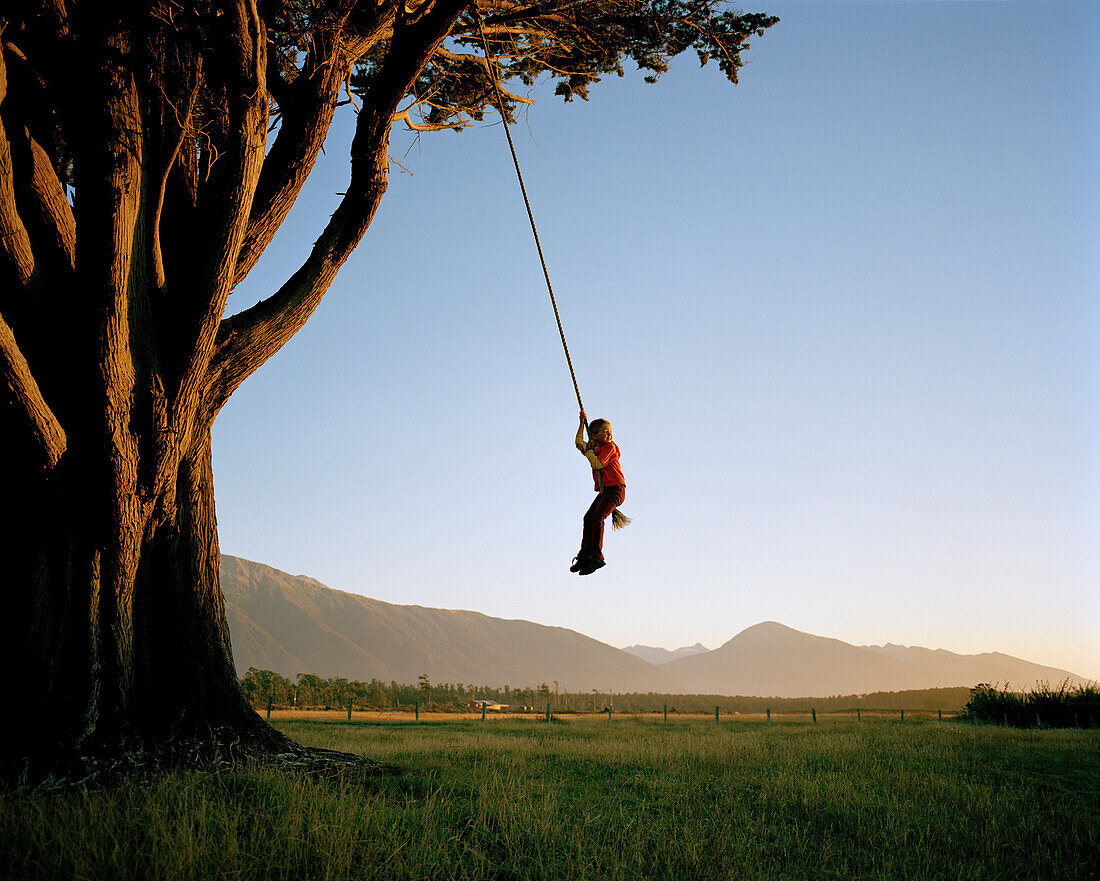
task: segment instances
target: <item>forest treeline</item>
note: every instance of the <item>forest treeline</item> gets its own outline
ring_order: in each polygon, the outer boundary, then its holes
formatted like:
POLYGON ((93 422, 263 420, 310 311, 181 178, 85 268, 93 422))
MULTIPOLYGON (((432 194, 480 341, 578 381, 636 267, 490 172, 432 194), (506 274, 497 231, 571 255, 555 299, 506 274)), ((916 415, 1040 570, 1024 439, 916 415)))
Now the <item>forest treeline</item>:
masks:
POLYGON ((414 708, 448 710, 463 709, 470 700, 487 700, 506 704, 512 709, 544 710, 548 704, 558 712, 606 711, 641 712, 663 711, 688 713, 713 712, 716 706, 724 713, 805 712, 836 712, 850 710, 919 710, 953 712, 960 710, 971 696, 971 688, 963 687, 818 697, 785 698, 692 694, 573 692, 559 690, 557 682, 545 682, 536 687, 493 687, 468 683, 434 683, 423 673, 415 684, 386 683, 376 679, 365 682, 337 677, 327 679, 310 673, 298 674, 295 682, 277 673, 252 667, 239 682, 245 694, 255 707, 348 709, 349 700, 355 710, 414 708))

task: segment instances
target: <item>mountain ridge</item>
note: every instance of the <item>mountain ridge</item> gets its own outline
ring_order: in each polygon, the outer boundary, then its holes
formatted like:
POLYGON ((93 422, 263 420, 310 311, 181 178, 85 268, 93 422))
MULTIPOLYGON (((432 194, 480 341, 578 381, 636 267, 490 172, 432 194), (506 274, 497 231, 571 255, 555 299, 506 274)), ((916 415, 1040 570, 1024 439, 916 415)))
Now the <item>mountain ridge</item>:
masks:
POLYGON ((771 620, 748 627, 712 652, 676 659, 661 666, 695 693, 762 694, 779 697, 824 696, 837 694, 913 690, 953 686, 971 686, 981 682, 999 682, 1026 689, 1039 681, 1083 684, 1086 680, 1067 671, 1036 664, 1001 653, 962 655, 939 649, 893 646, 856 646, 834 638, 803 633, 771 620))
POLYGON ((822 696, 965 686, 987 681, 1029 687, 1038 681, 1084 683, 1080 676, 995 652, 967 655, 915 646, 855 646, 834 638, 807 634, 771 620, 749 626, 712 651, 698 643, 672 651, 643 646, 617 648, 569 629, 517 619, 500 619, 479 612, 394 604, 327 587, 311 576, 294 576, 260 563, 223 554, 221 562, 222 585, 238 674, 254 666, 294 678, 301 673, 370 681, 413 683, 424 673, 433 681, 523 688, 557 681, 562 690, 790 697, 822 696), (656 664, 635 653, 648 649, 656 664))
POLYGON ((571 691, 676 691, 679 684, 645 661, 571 630, 526 621, 495 618, 479 612, 396 605, 323 586, 314 579, 292 576, 266 565, 223 555, 221 568, 223 588, 238 673, 254 666, 292 677, 307 672, 323 676, 411 683, 424 673, 433 681, 524 686, 556 681, 571 691))
POLYGON ((659 666, 677 658, 711 651, 698 642, 691 646, 685 646, 672 650, 657 647, 638 644, 625 647, 621 650, 641 658, 652 664, 659 666))

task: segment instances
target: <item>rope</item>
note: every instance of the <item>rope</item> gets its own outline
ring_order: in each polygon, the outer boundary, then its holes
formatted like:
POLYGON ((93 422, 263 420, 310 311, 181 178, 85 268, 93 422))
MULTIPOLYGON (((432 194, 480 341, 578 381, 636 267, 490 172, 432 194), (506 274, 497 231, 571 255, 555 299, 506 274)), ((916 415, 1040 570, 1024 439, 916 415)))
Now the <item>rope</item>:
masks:
MULTIPOLYGON (((502 93, 496 74, 496 63, 490 54, 484 31, 482 17, 476 1, 472 7, 486 61, 487 68, 493 88, 504 129, 538 253, 562 344, 580 411, 585 412, 561 320, 560 315, 530 202, 528 197, 506 115, 502 93)), ((613 529, 618 530, 631 523, 631 519, 616 508, 611 515, 613 529)), ((588 428, 587 419, 584 427, 588 428)))
POLYGON ((489 73, 520 188, 526 208, 531 229, 540 260, 547 288, 553 308, 557 326, 580 410, 584 411, 578 384, 565 336, 560 315, 530 202, 524 183, 520 166, 507 119, 503 97, 496 74, 496 64, 489 51, 480 10, 475 2, 473 10, 489 73))

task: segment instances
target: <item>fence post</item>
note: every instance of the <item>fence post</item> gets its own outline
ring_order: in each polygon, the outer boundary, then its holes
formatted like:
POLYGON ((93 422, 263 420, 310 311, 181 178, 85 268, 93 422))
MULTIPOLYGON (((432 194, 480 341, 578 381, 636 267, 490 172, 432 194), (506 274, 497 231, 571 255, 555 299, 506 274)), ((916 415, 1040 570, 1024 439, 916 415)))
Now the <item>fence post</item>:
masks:
POLYGON ((861 722, 862 721, 861 716, 861 709, 857 707, 857 722, 861 722))
POLYGON ((904 709, 900 709, 900 721, 903 722, 905 717, 904 709))
POLYGON ((607 711, 608 719, 609 724, 612 720, 612 708, 608 707, 607 711))
POLYGON ((353 699, 349 696, 347 710, 348 718, 349 723, 352 719, 353 699))
POLYGON ((1036 727, 1041 729, 1042 725, 1040 715, 1037 711, 1036 716, 1036 727))
POLYGON ((483 703, 481 707, 482 711, 481 719, 482 721, 486 721, 486 704, 483 703))
POLYGON ((550 722, 552 718, 551 713, 551 706, 549 701, 546 706, 546 722, 550 722))
POLYGON ((817 724, 816 714, 816 710, 813 708, 811 708, 811 712, 812 716, 813 724, 817 724))
POLYGON ((663 711, 664 715, 664 726, 667 727, 667 721, 668 711, 667 704, 666 704, 663 711))
POLYGON ((770 728, 771 726, 771 711, 769 707, 766 711, 767 723, 767 727, 770 728))
POLYGON ((414 706, 415 712, 415 721, 419 722, 419 702, 415 702, 414 706))
POLYGON ((715 706, 715 718, 716 724, 720 724, 719 711, 719 706, 715 706))
POLYGON ((272 708, 272 698, 269 696, 267 707, 267 712, 266 717, 267 721, 270 721, 271 714, 272 708))
POLYGON ((938 721, 941 722, 943 721, 942 712, 942 710, 938 710, 938 721))

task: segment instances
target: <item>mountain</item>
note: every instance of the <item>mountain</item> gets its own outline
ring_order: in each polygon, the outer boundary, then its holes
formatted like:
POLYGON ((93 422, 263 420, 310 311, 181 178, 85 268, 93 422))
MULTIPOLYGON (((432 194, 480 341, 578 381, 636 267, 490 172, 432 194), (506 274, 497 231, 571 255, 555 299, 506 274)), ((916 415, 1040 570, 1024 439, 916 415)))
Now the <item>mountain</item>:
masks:
POLYGON ((983 681, 1028 689, 1038 682, 1081 684, 1084 680, 1068 672, 997 653, 962 655, 941 650, 893 645, 857 646, 835 639, 807 634, 774 622, 754 624, 712 652, 699 644, 673 651, 640 645, 621 650, 568 629, 462 611, 398 605, 334 590, 307 576, 293 576, 258 563, 223 555, 221 563, 222 584, 238 673, 252 666, 281 673, 291 679, 302 673, 410 684, 426 673, 432 681, 524 688, 557 681, 562 690, 678 693, 788 697, 819 697, 974 685, 983 681))
POLYGON ((624 646, 623 651, 630 653, 654 665, 660 665, 679 658, 711 651, 699 642, 692 646, 682 647, 671 651, 663 648, 641 645, 624 646))
POLYGON ((787 697, 822 696, 974 685, 981 682, 1008 684, 1023 688, 1033 687, 1037 681, 1081 683, 1085 681, 1070 672, 1036 664, 998 653, 962 655, 940 650, 892 645, 878 646, 857 646, 835 639, 803 633, 775 622, 766 622, 747 628, 715 650, 669 661, 659 668, 676 678, 688 693, 787 697))
POLYGON ((253 667, 275 671, 292 679, 303 672, 368 681, 374 677, 384 682, 414 683, 422 673, 432 681, 496 686, 531 687, 557 680, 563 691, 680 692, 679 684, 661 670, 628 653, 571 630, 519 620, 504 620, 474 612, 396 605, 332 589, 311 578, 291 575, 261 564, 222 555, 221 578, 238 673, 253 667))

